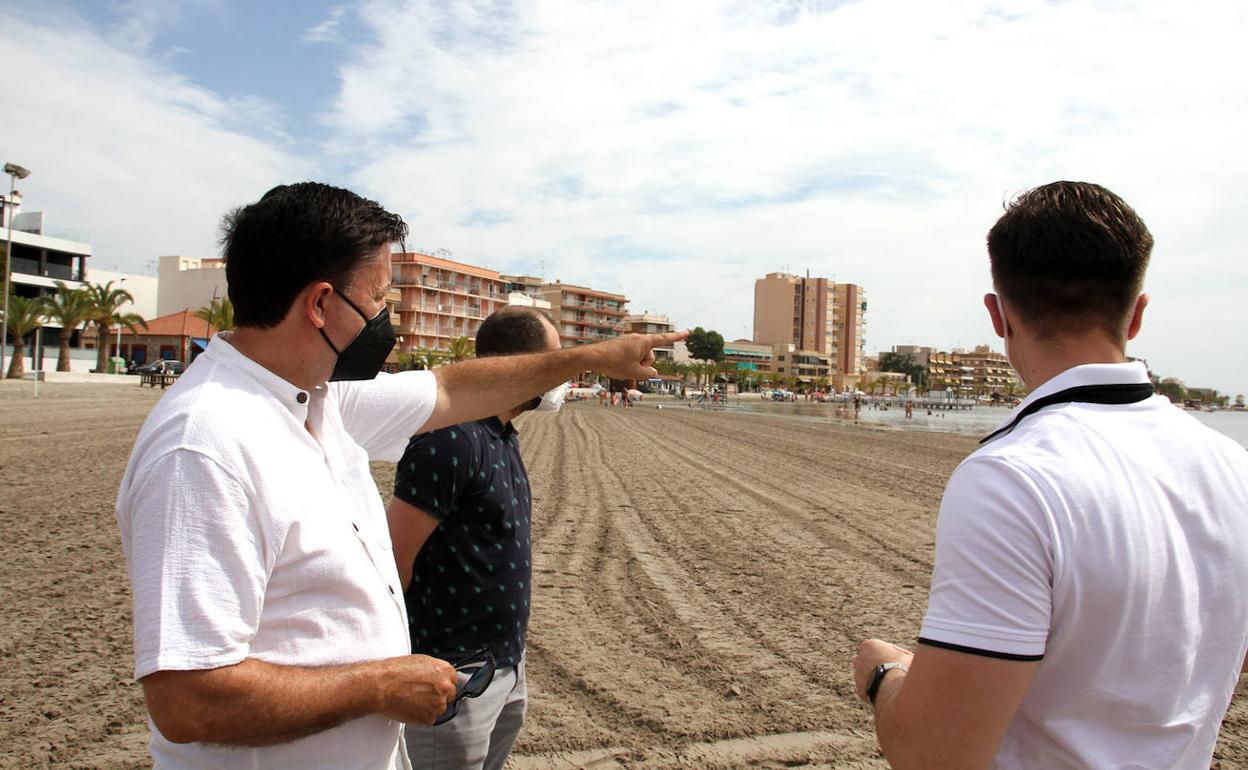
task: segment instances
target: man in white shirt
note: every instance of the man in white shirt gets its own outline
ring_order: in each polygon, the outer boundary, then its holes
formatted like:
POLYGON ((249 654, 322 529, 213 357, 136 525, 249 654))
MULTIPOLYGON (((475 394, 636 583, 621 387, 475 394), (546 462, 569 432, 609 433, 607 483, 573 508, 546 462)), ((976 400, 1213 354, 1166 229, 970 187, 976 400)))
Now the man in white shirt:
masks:
POLYGON ((390 247, 407 235, 403 220, 351 192, 312 182, 278 187, 227 217, 223 241, 227 278, 237 329, 218 336, 154 408, 139 434, 117 499, 117 514, 134 600, 135 668, 150 714, 152 756, 157 768, 408 768, 401 739, 403 722, 430 724, 456 693, 456 674, 447 662, 410 653, 407 619, 384 512, 368 461, 398 461, 411 434, 497 414, 589 369, 622 379, 652 376, 653 349, 684 335, 631 335, 600 344, 546 353, 472 361, 431 372, 378 375, 395 338, 384 300, 391 284, 390 247))
POLYGON ((916 653, 875 639, 862 642, 854 664, 857 692, 874 706, 877 735, 889 763, 898 768, 1209 767, 1218 732, 1248 652, 1248 451, 1153 394, 1145 366, 1125 358, 1125 343, 1138 334, 1148 297, 1140 293, 1153 239, 1135 212, 1112 192, 1093 184, 1058 182, 1029 191, 1013 202, 988 235, 988 247, 995 290, 984 302, 1010 361, 1032 392, 981 448, 962 463, 949 481, 939 512, 931 593, 916 653))

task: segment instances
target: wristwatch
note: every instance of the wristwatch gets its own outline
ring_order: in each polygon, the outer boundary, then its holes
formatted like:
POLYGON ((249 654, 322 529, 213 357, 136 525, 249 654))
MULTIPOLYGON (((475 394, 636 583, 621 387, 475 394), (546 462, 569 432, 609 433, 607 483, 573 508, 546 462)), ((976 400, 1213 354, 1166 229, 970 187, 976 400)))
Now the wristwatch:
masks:
POLYGON ((897 662, 892 662, 879 665, 874 669, 870 679, 866 688, 866 695, 870 703, 874 706, 877 694, 885 676, 891 670, 898 669, 904 672, 908 670, 904 664, 897 662))

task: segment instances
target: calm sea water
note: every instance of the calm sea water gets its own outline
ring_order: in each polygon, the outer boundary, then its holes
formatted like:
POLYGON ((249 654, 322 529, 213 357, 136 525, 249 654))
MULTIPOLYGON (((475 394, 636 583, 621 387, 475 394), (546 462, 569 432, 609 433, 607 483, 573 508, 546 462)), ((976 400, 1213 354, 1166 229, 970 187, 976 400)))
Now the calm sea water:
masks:
MULTIPOLYGON (((898 429, 964 433, 981 436, 989 433, 1012 416, 1012 409, 1001 407, 978 406, 968 411, 938 411, 929 416, 924 410, 915 410, 912 420, 905 419, 904 409, 896 407, 886 410, 873 410, 864 406, 859 415, 860 421, 898 429)), ((803 402, 789 403, 775 403, 747 399, 731 403, 732 410, 770 414, 823 422, 842 422, 835 415, 836 405, 803 402)), ((1195 418, 1248 448, 1248 412, 1188 412, 1195 418)))

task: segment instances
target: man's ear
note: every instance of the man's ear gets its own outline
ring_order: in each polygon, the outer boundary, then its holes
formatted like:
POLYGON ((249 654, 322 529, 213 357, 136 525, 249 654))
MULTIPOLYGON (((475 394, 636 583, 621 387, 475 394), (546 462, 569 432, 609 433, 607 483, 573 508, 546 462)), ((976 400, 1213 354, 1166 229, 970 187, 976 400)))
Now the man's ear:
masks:
POLYGON ((1001 315, 997 302, 997 295, 993 293, 988 293, 984 295, 983 300, 985 307, 989 313, 993 326, 994 330, 998 337, 1005 338, 1005 329, 1004 320, 1001 315))
POLYGON ((1133 340, 1141 330, 1143 315, 1149 301, 1148 295, 1142 293, 1136 300, 1128 326, 1126 336, 1127 341, 1133 340))
POLYGON ((325 281, 319 281, 311 284, 304 289, 296 299, 295 305, 309 321, 318 328, 323 328, 325 324, 325 308, 334 292, 332 285, 325 281))

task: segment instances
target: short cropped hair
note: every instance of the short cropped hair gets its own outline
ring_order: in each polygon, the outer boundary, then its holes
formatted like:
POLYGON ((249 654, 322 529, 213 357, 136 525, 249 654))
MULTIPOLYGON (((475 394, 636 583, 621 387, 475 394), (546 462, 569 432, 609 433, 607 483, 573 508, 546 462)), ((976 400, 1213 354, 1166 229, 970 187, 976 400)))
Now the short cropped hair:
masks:
POLYGON ((535 308, 520 306, 507 306, 492 314, 483 321, 477 332, 475 344, 476 357, 502 356, 547 351, 547 328, 556 328, 549 314, 535 308))
POLYGON ((1045 335, 1103 330, 1119 340, 1124 336, 1128 315, 1140 291, 1155 240, 1137 213, 1119 197, 1102 186, 1090 183, 1059 181, 1029 190, 1012 201, 986 237, 993 281, 998 292, 1028 326, 1045 335))
POLYGON ((298 293, 313 282, 327 281, 342 291, 349 287, 355 270, 372 259, 383 245, 404 242, 408 228, 400 217, 383 209, 379 204, 347 190, 313 182, 276 186, 256 202, 233 210, 224 219, 221 236, 229 296, 234 308, 234 320, 239 327, 272 328, 285 318, 298 293))

